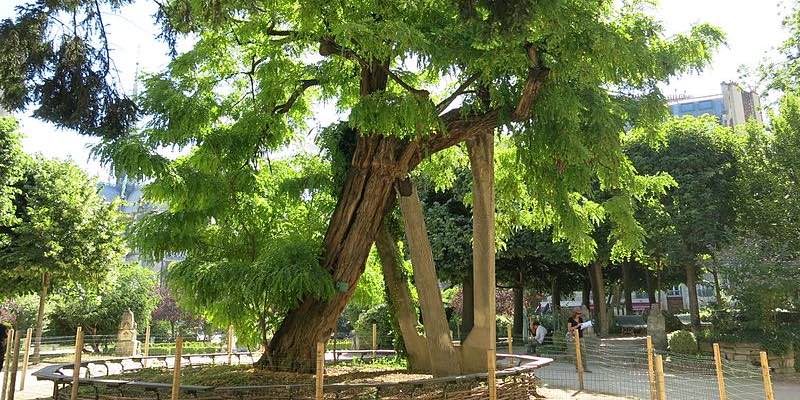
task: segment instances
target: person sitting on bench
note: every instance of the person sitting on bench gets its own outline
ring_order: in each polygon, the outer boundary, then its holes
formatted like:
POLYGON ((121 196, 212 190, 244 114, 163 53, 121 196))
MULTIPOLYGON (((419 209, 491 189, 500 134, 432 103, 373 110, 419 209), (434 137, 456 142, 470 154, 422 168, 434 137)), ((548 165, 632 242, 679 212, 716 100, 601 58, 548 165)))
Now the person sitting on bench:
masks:
POLYGON ((529 330, 529 334, 528 343, 527 354, 536 354, 537 347, 543 343, 547 334, 547 330, 536 321, 534 319, 531 323, 529 330))

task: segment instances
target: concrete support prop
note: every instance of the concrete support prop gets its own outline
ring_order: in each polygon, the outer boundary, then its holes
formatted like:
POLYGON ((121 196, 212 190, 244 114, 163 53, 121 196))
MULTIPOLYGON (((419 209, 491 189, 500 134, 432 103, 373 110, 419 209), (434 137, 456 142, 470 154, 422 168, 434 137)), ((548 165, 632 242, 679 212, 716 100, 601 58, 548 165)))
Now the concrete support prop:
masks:
POLYGON ((495 271, 495 240, 494 215, 495 209, 493 156, 494 152, 493 131, 488 129, 467 143, 473 179, 473 279, 474 301, 474 325, 461 346, 462 369, 464 373, 486 372, 485 354, 496 345, 496 324, 495 271))

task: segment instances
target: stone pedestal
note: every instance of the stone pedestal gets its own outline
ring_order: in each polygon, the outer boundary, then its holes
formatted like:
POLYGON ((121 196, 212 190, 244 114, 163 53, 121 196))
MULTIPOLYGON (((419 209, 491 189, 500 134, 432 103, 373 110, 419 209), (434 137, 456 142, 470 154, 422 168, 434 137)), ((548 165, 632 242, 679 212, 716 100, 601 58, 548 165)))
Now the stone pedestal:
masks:
POLYGON ((666 350, 668 345, 666 331, 666 322, 658 303, 651 306, 651 308, 647 320, 647 334, 652 337, 653 344, 654 348, 661 350, 666 350))
POLYGON ((115 354, 121 356, 134 356, 139 354, 140 343, 137 339, 137 335, 136 324, 134 320, 134 316, 131 310, 127 310, 123 315, 118 332, 116 345, 115 354))

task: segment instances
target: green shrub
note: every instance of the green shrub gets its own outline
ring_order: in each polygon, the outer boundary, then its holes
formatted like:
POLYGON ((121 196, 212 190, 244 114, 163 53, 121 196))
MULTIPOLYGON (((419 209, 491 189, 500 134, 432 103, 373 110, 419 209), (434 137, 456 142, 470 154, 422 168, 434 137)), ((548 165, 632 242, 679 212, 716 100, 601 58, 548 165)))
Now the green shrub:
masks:
POLYGON ((354 326, 354 332, 360 341, 360 346, 363 350, 371 348, 372 338, 372 323, 377 324, 377 344, 380 349, 393 349, 394 334, 392 326, 390 310, 386 304, 379 304, 368 309, 359 316, 354 326))
POLYGON ((696 354, 698 349, 697 341, 693 333, 689 331, 680 330, 669 334, 668 337, 668 342, 669 350, 674 353, 685 354, 696 354))
MULTIPOLYGON (((184 342, 183 347, 183 354, 199 354, 214 353, 223 351, 224 347, 219 345, 214 345, 207 342, 184 342)), ((152 344, 149 348, 148 354, 151 356, 170 355, 175 353, 175 343, 160 343, 156 344, 152 344)))

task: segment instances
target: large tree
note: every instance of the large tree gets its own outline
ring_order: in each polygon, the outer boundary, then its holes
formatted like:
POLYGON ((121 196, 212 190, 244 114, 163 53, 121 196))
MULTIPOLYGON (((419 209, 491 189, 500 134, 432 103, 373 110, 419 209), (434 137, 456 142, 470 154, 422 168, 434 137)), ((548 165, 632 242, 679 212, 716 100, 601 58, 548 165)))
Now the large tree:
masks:
MULTIPOLYGON (((314 100, 330 100, 347 116, 349 129, 340 130, 339 142, 350 149, 343 183, 322 244, 321 266, 340 290, 326 299, 308 293, 286 316, 271 342, 272 350, 298 369, 312 365, 314 343, 329 336, 357 283, 370 249, 394 196, 394 185, 430 155, 463 142, 476 143, 498 128, 510 133, 518 150, 519 170, 558 238, 565 238, 589 260, 594 247, 590 233, 594 212, 603 206, 581 196, 596 179, 617 190, 619 198, 632 197, 633 172, 621 151, 620 134, 627 125, 652 126, 666 113, 657 83, 679 73, 704 66, 723 37, 716 28, 699 24, 687 35, 663 36, 663 27, 647 13, 648 1, 620 2, 606 0, 413 2, 291 0, 243 2, 236 1, 172 0, 159 3, 158 20, 170 45, 184 35, 197 39, 191 49, 176 56, 164 71, 146 77, 142 97, 135 102, 114 86, 111 55, 104 31, 102 8, 129 4, 124 0, 55 0, 22 6, 17 19, 4 21, 0 28, 0 104, 15 110, 37 104, 35 115, 47 121, 105 139, 98 153, 132 176, 151 176, 157 183, 175 178, 173 163, 156 153, 161 146, 198 146, 189 163, 210 170, 253 166, 253 161, 305 131, 314 100), (138 134, 131 130, 139 115, 148 116, 138 134)), ((489 198, 487 178, 475 199, 489 198)))
MULTIPOLYGON (((664 125, 664 142, 653 148, 643 137, 631 142, 628 153, 640 172, 651 173, 666 172, 674 178, 678 185, 670 190, 662 201, 667 217, 656 220, 667 225, 656 228, 657 235, 652 238, 671 238, 666 250, 669 262, 685 268, 686 284, 688 288, 693 329, 699 330, 700 324, 697 294, 697 282, 701 258, 727 243, 736 220, 737 181, 740 169, 740 142, 730 129, 721 127, 714 116, 673 118, 664 125)), ((654 244, 653 251, 657 253, 659 244, 654 244)))

